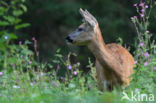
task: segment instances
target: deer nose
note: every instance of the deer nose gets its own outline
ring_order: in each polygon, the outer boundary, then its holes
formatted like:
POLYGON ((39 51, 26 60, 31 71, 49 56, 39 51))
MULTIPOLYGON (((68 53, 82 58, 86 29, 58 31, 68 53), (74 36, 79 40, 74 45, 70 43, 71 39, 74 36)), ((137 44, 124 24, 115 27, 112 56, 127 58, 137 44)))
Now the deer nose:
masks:
POLYGON ((67 36, 66 39, 68 42, 72 43, 74 41, 69 37, 71 36, 67 36))

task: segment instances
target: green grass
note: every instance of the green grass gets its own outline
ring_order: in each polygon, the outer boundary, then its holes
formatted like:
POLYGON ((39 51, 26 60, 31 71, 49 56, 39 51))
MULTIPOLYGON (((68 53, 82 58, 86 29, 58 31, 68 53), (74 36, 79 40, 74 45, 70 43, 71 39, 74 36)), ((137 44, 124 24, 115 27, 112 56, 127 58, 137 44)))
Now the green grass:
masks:
MULTIPOLYGON (((143 94, 152 94, 156 96, 155 89, 155 84, 153 80, 149 82, 150 78, 144 78, 143 75, 137 77, 137 80, 135 75, 134 77, 133 75, 133 79, 129 87, 125 88, 124 90, 114 90, 111 92, 102 92, 97 89, 97 82, 94 77, 94 71, 91 62, 89 62, 90 69, 91 68, 92 68, 90 72, 86 74, 85 75, 80 72, 82 71, 77 71, 78 73, 75 77, 72 73, 72 70, 68 71, 68 75, 64 76, 66 77, 61 77, 64 79, 61 79, 55 70, 48 72, 44 72, 41 70, 38 72, 32 70, 26 71, 28 72, 23 72, 16 70, 10 73, 4 70, 2 75, 0 77, 0 103, 133 103, 138 103, 138 101, 129 101, 125 99, 121 100, 123 96, 123 91, 131 98, 131 92, 137 93, 136 89, 137 90, 141 91, 138 93, 143 94), (69 80, 68 76, 69 74, 70 76, 70 80, 69 80), (144 80, 139 80, 142 79, 144 80)), ((149 102, 144 100, 140 103, 147 103, 149 102)), ((62 69, 64 68, 59 68, 62 69)))
POLYGON ((42 76, 41 75, 35 79, 33 85, 31 85, 31 82, 29 77, 27 73, 21 74, 14 73, 10 73, 8 74, 3 74, 3 76, 1 76, 1 81, 0 92, 1 96, 0 97, 0 103, 63 103, 61 102, 68 103, 102 103, 104 102, 109 103, 107 102, 112 103, 118 102, 120 103, 121 93, 116 91, 110 92, 105 92, 105 93, 98 91, 96 87, 91 87, 89 91, 87 87, 83 87, 75 81, 73 79, 72 82, 68 85, 70 86, 65 86, 64 84, 57 81, 58 80, 53 80, 49 77, 46 76, 46 74, 42 76), (15 88, 15 86, 18 86, 18 88, 15 88))
MULTIPOLYGON (((41 63, 34 60, 34 53, 28 49, 26 44, 19 45, 9 45, 5 50, 4 58, 0 58, 0 60, 5 62, 0 63, 0 66, 4 69, 1 69, 0 80, 0 103, 63 103, 121 103, 152 103, 149 99, 151 96, 156 97, 156 71, 154 68, 156 64, 155 49, 153 49, 153 53, 149 54, 148 58, 144 58, 144 54, 138 59, 138 63, 135 64, 134 71, 135 71, 131 78, 133 78, 129 86, 123 89, 115 89, 111 92, 106 91, 102 92, 98 90, 97 85, 96 70, 93 64, 89 58, 86 68, 90 68, 89 72, 80 71, 80 63, 71 64, 70 57, 72 55, 77 56, 71 52, 66 56, 61 55, 61 50, 59 49, 57 50, 54 58, 50 61, 46 63, 41 63), (148 99, 143 98, 144 100, 139 101, 140 96, 146 94, 148 99), (127 96, 132 100, 122 99, 124 95, 123 93, 127 94, 127 96), (148 60, 148 65, 144 65, 144 61, 148 60), (134 93, 135 99, 132 98, 134 93), (78 74, 74 74, 75 71, 78 74)), ((154 103, 155 99, 151 101, 154 103)))

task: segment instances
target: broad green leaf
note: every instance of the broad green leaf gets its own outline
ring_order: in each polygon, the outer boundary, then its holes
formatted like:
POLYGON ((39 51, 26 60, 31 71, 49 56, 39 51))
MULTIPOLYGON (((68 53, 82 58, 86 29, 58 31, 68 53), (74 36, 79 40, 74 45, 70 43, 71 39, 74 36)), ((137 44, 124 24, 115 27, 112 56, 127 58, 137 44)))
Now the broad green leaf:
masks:
POLYGON ((19 1, 17 0, 12 0, 11 3, 13 5, 14 5, 19 1))
POLYGON ((25 0, 22 0, 20 1, 25 2, 25 0))
POLYGON ((4 16, 4 19, 8 20, 11 24, 14 24, 15 20, 16 19, 12 16, 4 16))
POLYGON ((3 1, 0 1, 0 4, 2 4, 6 6, 8 6, 7 2, 3 1))
POLYGON ((7 8, 5 8, 1 6, 0 7, 0 12, 6 12, 7 8))
POLYGON ((11 33, 10 35, 11 39, 17 39, 18 37, 17 38, 16 34, 11 33))
POLYGON ((52 60, 54 64, 55 63, 60 63, 60 61, 58 60, 52 60))
POLYGON ((56 57, 58 57, 62 58, 63 56, 60 54, 55 54, 56 57))
POLYGON ((14 10, 13 13, 14 16, 19 16, 23 14, 23 11, 21 10, 14 10))
POLYGON ((30 41, 26 40, 24 44, 26 45, 31 44, 32 44, 30 41))
POLYGON ((21 22, 22 20, 18 18, 18 19, 15 20, 15 24, 17 24, 21 22))
POLYGON ((0 16, 3 16, 4 14, 4 13, 0 11, 0 16))
POLYGON ((19 29, 24 28, 30 26, 30 24, 28 23, 23 23, 25 24, 20 24, 15 26, 15 29, 19 29))
POLYGON ((27 7, 25 5, 21 4, 20 7, 24 10, 22 11, 27 12, 27 7))
POLYGON ((61 51, 60 47, 59 50, 58 48, 56 52, 59 53, 61 51))
POLYGON ((6 11, 6 8, 2 7, 0 7, 0 16, 3 16, 6 11))
POLYGON ((6 21, 0 21, 0 26, 6 26, 10 24, 6 21))

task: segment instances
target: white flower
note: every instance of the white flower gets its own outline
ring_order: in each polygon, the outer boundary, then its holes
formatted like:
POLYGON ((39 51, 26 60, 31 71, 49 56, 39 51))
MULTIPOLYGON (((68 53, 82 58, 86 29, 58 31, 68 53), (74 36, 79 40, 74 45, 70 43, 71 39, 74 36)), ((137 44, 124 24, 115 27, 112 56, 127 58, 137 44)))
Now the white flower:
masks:
POLYGON ((8 36, 4 36, 4 39, 7 40, 8 38, 8 36))
POLYGON ((71 88, 75 88, 75 84, 70 83, 69 86, 71 88))
POLYGON ((45 75, 42 71, 40 74, 40 76, 44 76, 45 75))
POLYGON ((13 88, 20 88, 20 86, 14 85, 13 84, 13 88))
POLYGON ((29 84, 32 86, 35 84, 32 82, 29 84))

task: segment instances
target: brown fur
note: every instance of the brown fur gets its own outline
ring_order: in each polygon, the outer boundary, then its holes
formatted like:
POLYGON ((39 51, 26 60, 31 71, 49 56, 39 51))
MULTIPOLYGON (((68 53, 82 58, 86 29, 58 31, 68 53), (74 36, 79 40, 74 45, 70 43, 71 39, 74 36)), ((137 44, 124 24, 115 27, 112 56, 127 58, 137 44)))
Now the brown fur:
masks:
POLYGON ((110 92, 113 88, 114 87, 118 87, 116 86, 120 85, 123 87, 129 85, 131 79, 130 78, 130 77, 133 72, 133 68, 134 60, 132 56, 126 49, 119 45, 114 43, 110 44, 105 44, 97 21, 87 10, 83 11, 84 10, 80 9, 80 13, 83 17, 85 20, 85 22, 78 27, 83 29, 81 31, 78 29, 68 35, 67 39, 68 41, 72 41, 72 44, 79 45, 87 45, 88 47, 94 55, 96 59, 96 67, 98 83, 98 88, 101 90, 110 90, 110 92))
POLYGON ((133 68, 134 60, 132 56, 126 49, 119 45, 114 43, 110 44, 105 44, 104 42, 99 28, 98 28, 96 33, 97 36, 94 38, 92 40, 88 45, 89 48, 96 58, 96 67, 98 83, 98 88, 101 90, 112 90, 114 86, 115 87, 117 87, 119 85, 121 85, 123 87, 129 85, 130 79, 130 77, 133 72, 133 68))

